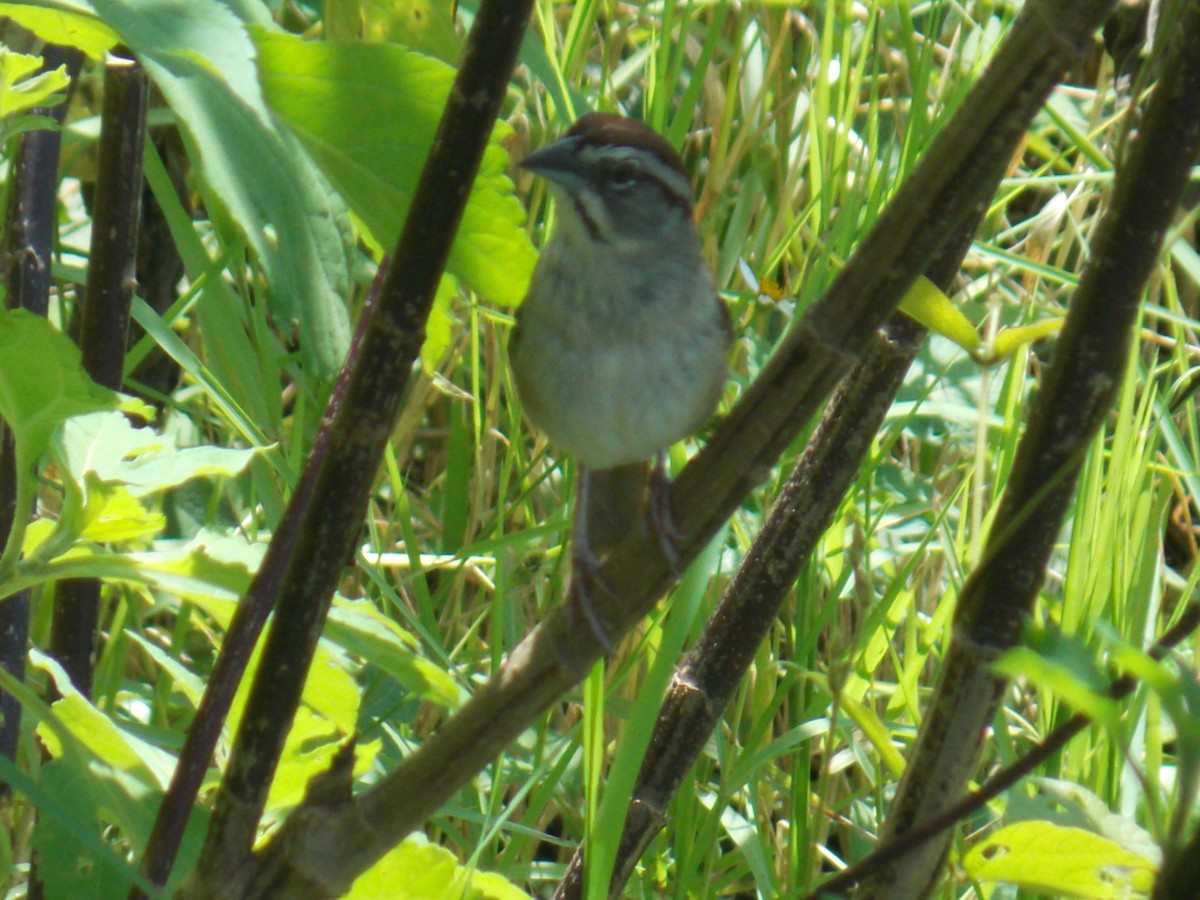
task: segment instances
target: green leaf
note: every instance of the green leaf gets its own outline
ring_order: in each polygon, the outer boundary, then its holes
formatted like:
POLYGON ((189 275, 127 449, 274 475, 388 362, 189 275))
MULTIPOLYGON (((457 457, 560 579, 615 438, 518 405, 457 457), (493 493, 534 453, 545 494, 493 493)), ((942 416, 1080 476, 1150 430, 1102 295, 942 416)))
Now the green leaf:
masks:
POLYGON ((132 628, 126 628, 123 633, 127 639, 136 644, 172 679, 172 687, 180 692, 194 707, 198 706, 206 686, 204 679, 191 671, 188 667, 157 645, 151 642, 132 628))
POLYGON ((1070 707, 1111 728, 1115 728, 1121 722, 1116 702, 1080 679, 1081 668, 1062 658, 1052 659, 1039 655, 1028 647, 1015 647, 1002 656, 996 663, 996 671, 1011 678, 1028 678, 1040 689, 1052 692, 1070 707))
POLYGON ((991 365, 1008 358, 1022 346, 1047 338, 1061 330, 1063 319, 1057 318, 1044 320, 1028 325, 1004 329, 994 339, 988 347, 984 346, 974 326, 941 290, 923 276, 918 278, 901 302, 900 309, 927 328, 953 341, 969 353, 980 364, 991 365))
MULTIPOLYGON (((1028 782, 1037 789, 1037 795, 1029 803, 1040 803, 1045 809, 1045 813, 1037 816, 1020 816, 1020 818, 1039 818, 1052 821, 1056 824, 1082 827, 1116 843, 1126 850, 1143 857, 1157 867, 1161 863, 1162 851, 1151 834, 1130 818, 1111 811, 1101 798, 1080 784, 1064 780, 1042 777, 1031 777, 1028 782)), ((1011 817, 1018 805, 1011 802, 1006 816, 1011 817)))
MULTIPOLYGON (((93 574, 109 580, 125 580, 154 587, 166 594, 185 599, 210 615, 223 629, 227 626, 258 565, 266 545, 251 544, 239 538, 203 532, 189 542, 159 542, 154 551, 132 554, 99 554, 81 547, 65 555, 58 564, 82 558, 86 571, 68 574, 93 574)), ((274 816, 298 802, 311 778, 328 770, 332 757, 344 740, 356 732, 362 692, 355 678, 357 667, 332 642, 322 639, 305 683, 301 706, 289 732, 268 798, 268 811, 274 816)), ((227 733, 235 733, 258 665, 262 638, 239 688, 226 725, 227 733)), ((354 772, 364 774, 373 767, 383 743, 378 740, 357 743, 354 772)), ((105 748, 105 754, 133 763, 113 742, 112 729, 97 722, 89 732, 105 748)), ((185 696, 195 702, 200 686, 191 679, 183 679, 180 687, 185 696)), ((157 662, 179 680, 181 673, 161 651, 154 655, 157 662)), ((159 781, 168 778, 173 763, 166 763, 155 769, 159 781)))
POLYGON ((1032 646, 1019 646, 1008 651, 993 665, 996 671, 1011 678, 1024 677, 1035 683, 1039 689, 1051 691, 1065 703, 1112 729, 1119 728, 1119 706, 1108 694, 1108 681, 1097 664, 1093 653, 1079 640, 1052 629, 1036 630, 1028 629, 1026 639, 1032 646))
POLYGON ((146 509, 128 489, 121 485, 106 484, 97 480, 90 475, 87 479, 87 494, 89 501, 84 511, 80 536, 84 540, 106 543, 126 542, 155 535, 166 527, 166 519, 162 514, 146 509))
MULTIPOLYGON (((328 772, 335 755, 345 740, 356 733, 362 692, 355 679, 352 665, 329 642, 322 640, 318 646, 305 682, 301 702, 288 732, 266 803, 266 813, 276 815, 300 802, 311 779, 328 772)), ((244 678, 235 697, 226 726, 231 734, 237 731, 251 687, 257 676, 265 634, 256 647, 244 678)), ((366 742, 358 741, 355 747, 354 774, 360 776, 371 770, 382 747, 381 739, 366 742)))
POLYGON ((116 33, 95 17, 65 10, 34 6, 24 3, 0 3, 0 15, 9 17, 31 31, 47 42, 76 48, 94 60, 102 60, 105 54, 119 42, 120 38, 116 33))
POLYGON ((454 25, 455 0, 329 0, 325 5, 324 18, 329 39, 396 43, 451 64, 457 60, 463 42, 454 25))
POLYGON ((94 577, 109 581, 150 587, 172 596, 188 600, 200 606, 225 625, 238 599, 245 591, 266 545, 248 543, 238 538, 226 537, 203 529, 189 541, 156 541, 153 550, 142 552, 118 552, 101 549, 93 544, 78 542, 60 555, 46 550, 44 538, 34 554, 19 562, 9 582, 0 582, 0 596, 49 580, 80 577, 94 577), (248 562, 227 550, 230 544, 240 544, 242 556, 255 557, 248 562))
MULTIPOLYGON (((306 680, 301 705, 290 729, 266 805, 273 816, 298 803, 310 779, 328 770, 332 757, 344 740, 356 732, 362 691, 355 679, 356 667, 329 640, 321 640, 306 680)), ((153 553, 127 554, 131 578, 150 583, 166 593, 185 598, 213 618, 221 628, 226 628, 260 561, 266 545, 251 544, 238 537, 203 532, 191 541, 174 546, 160 541, 153 553)), ((236 732, 259 661, 264 635, 255 648, 246 676, 240 684, 225 727, 228 734, 236 732)), ((355 759, 355 774, 363 774, 371 769, 382 745, 380 740, 357 743, 355 759)))
POLYGON ((266 447, 244 450, 207 446, 178 449, 174 435, 159 434, 150 428, 136 428, 120 413, 101 413, 75 417, 64 423, 60 439, 56 441, 56 450, 67 471, 80 483, 88 473, 105 483, 116 483, 126 486, 134 496, 143 497, 173 488, 199 477, 233 477, 243 472, 255 456, 265 452, 266 447))
POLYGON ((426 330, 426 337, 421 349, 421 362, 426 372, 432 376, 451 342, 453 331, 452 305, 458 289, 457 280, 447 272, 439 282, 426 330))
MULTIPOLYGON (((311 42, 263 29, 251 29, 259 52, 259 69, 267 102, 300 138, 381 247, 391 248, 398 238, 453 79, 453 70, 447 65, 398 46, 352 42, 311 42)), ((505 171, 509 159, 501 144, 508 135, 507 127, 498 123, 484 157, 448 262, 448 270, 476 291, 501 305, 516 306, 523 298, 536 257, 523 227, 525 215, 505 171)))
POLYGON ((230 477, 241 473, 264 448, 241 450, 213 447, 177 449, 174 436, 157 434, 152 428, 136 428, 119 412, 107 412, 72 417, 63 423, 51 445, 63 476, 64 500, 55 535, 39 548, 39 558, 46 561, 62 554, 77 538, 106 543, 125 541, 158 533, 166 525, 163 517, 146 509, 137 499, 173 488, 199 477, 212 476, 230 477))
MULTIPOLYGON (((96 836, 116 826, 116 836, 139 852, 144 847, 165 786, 176 763, 172 757, 122 730, 78 692, 58 664, 35 650, 30 652, 30 665, 48 674, 61 697, 49 710, 22 700, 23 706, 39 719, 38 735, 52 759, 41 768, 38 780, 42 790, 65 800, 70 816, 44 816, 33 839, 41 864, 39 869, 50 897, 119 897, 135 882, 136 870, 98 844, 96 836)), ((191 820, 181 855, 188 868, 198 855, 207 817, 202 811, 191 820)))
POLYGON ((530 900, 530 896, 497 874, 484 872, 460 865, 449 850, 429 843, 423 834, 408 837, 356 880, 347 896, 348 900, 475 900, 530 900))
POLYGON ((971 878, 985 882, 1006 882, 1027 889, 1064 897, 1090 898, 1094 900, 1125 898, 1135 893, 1148 893, 1153 884, 1155 867, 1148 859, 1124 849, 1114 842, 1083 829, 1059 826, 1043 821, 1028 821, 1006 826, 972 847, 962 861, 971 878))
POLYGON ((153 551, 125 555, 139 582, 148 583, 166 592, 185 598, 201 607, 226 628, 238 599, 245 593, 265 551, 265 544, 252 544, 237 536, 226 536, 202 529, 195 537, 188 541, 158 541, 153 551))
POLYGON ((114 773, 119 773, 119 782, 124 785, 123 798, 114 806, 121 811, 121 823, 129 836, 139 841, 148 836, 154 813, 153 803, 143 804, 150 794, 165 789, 174 767, 174 760, 164 752, 119 729, 112 720, 75 689, 60 666, 50 658, 34 651, 30 663, 50 675, 61 697, 50 706, 60 727, 50 727, 45 721, 38 725, 38 736, 50 757, 57 759, 66 755, 66 742, 71 742, 74 750, 83 749, 114 773), (135 802, 132 807, 125 806, 131 798, 135 802), (149 816, 141 817, 148 810, 149 816))
POLYGON ((43 130, 52 130, 59 127, 58 122, 50 116, 34 115, 22 115, 11 121, 0 124, 0 135, 6 139, 10 139, 16 136, 30 131, 43 130))
POLYGON ((17 441, 36 457, 43 452, 55 428, 70 416, 117 408, 119 398, 116 393, 96 384, 82 368, 79 350, 69 338, 51 326, 47 320, 24 310, 0 310, 0 413, 13 431, 17 441))
POLYGON ((66 96, 55 92, 65 90, 70 83, 65 66, 61 65, 52 71, 40 72, 42 57, 16 53, 0 45, 0 120, 37 106, 58 105, 66 96))
POLYGON ((4 879, 7 884, 13 875, 13 865, 14 863, 11 839, 11 835, 8 829, 0 829, 0 878, 4 879))
MULTIPOLYGON (((118 407, 119 395, 98 385, 83 371, 78 348, 70 339, 56 330, 43 318, 23 310, 0 310, 0 413, 13 433, 17 480, 16 509, 22 511, 31 509, 36 462, 44 452, 55 429, 68 417, 118 407)), ((0 579, 11 568, 22 544, 27 517, 23 512, 17 515, 0 563, 0 579)))
POLYGON ((415 639, 392 620, 384 615, 368 600, 354 601, 338 596, 335 601, 325 627, 325 636, 361 659, 382 669, 422 699, 448 707, 457 707, 465 698, 456 683, 442 670, 417 653, 415 639))
POLYGON ((1007 328, 998 333, 992 342, 991 355, 987 362, 997 361, 1008 358, 1022 346, 1048 338, 1061 331, 1065 318, 1049 318, 1029 325, 1007 328))
POLYGON ((234 9, 215 0, 94 0, 92 7, 135 52, 177 116, 202 177, 201 187, 209 209, 227 209, 266 269, 271 289, 268 296, 278 319, 298 322, 305 363, 319 378, 330 378, 342 364, 350 339, 345 300, 350 280, 352 244, 344 205, 293 136, 275 123, 263 100, 254 63, 255 49, 234 9))
POLYGON ((969 352, 973 352, 979 345, 980 339, 973 325, 939 288, 928 279, 921 275, 899 304, 901 310, 932 331, 953 341, 969 352))

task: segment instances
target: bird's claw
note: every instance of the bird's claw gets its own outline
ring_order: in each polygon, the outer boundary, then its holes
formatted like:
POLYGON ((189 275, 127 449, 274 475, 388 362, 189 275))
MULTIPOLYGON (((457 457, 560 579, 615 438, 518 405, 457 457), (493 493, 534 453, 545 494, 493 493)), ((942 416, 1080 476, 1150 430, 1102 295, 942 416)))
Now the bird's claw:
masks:
POLYGON ((614 647, 611 638, 597 611, 592 599, 592 586, 598 587, 600 591, 611 597, 614 593, 613 589, 601 572, 601 561, 591 552, 590 548, 577 546, 573 554, 572 565, 573 590, 570 595, 574 600, 569 604, 572 614, 581 616, 603 649, 605 655, 610 655, 614 647))
POLYGON ((651 470, 649 478, 647 505, 647 518, 672 573, 677 578, 680 574, 680 555, 678 544, 685 536, 684 532, 675 524, 670 501, 670 479, 666 472, 664 460, 660 452, 655 465, 651 470))

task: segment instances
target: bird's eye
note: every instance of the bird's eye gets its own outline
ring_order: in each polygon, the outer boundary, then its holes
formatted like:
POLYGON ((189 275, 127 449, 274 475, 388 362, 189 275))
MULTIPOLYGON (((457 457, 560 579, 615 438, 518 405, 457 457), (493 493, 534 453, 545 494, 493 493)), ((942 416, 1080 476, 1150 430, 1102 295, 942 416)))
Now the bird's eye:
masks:
POLYGON ((616 188, 623 189, 628 188, 635 184, 638 179, 639 173, 638 167, 632 161, 623 161, 614 166, 611 171, 609 180, 611 185, 616 188))

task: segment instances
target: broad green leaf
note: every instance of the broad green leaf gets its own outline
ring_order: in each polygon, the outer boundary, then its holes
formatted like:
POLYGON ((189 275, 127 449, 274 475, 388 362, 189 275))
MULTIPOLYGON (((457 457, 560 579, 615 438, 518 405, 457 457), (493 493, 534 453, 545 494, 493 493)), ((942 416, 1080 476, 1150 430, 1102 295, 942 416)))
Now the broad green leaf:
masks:
MULTIPOLYGON (((94 577, 109 581, 150 587, 166 594, 191 601, 208 610, 205 604, 214 604, 219 624, 226 625, 233 607, 250 582, 250 571, 246 563, 225 553, 220 545, 234 541, 203 530, 189 541, 156 541, 153 550, 142 552, 120 552, 105 550, 87 542, 77 542, 64 552, 56 553, 47 550, 47 540, 35 546, 36 553, 20 561, 10 579, 0 583, 0 596, 49 580, 78 577, 94 577)), ((265 545, 246 545, 250 551, 260 554, 265 545)))
POLYGON ((460 865, 449 850, 429 843, 425 836, 417 834, 408 837, 356 880, 347 896, 348 900, 530 900, 530 896, 497 874, 477 871, 460 865))
MULTIPOLYGON (((263 29, 251 30, 259 52, 259 68, 266 100, 302 141, 379 244, 390 249, 398 237, 453 79, 453 70, 441 62, 394 45, 353 42, 311 42, 263 29)), ((523 227, 525 215, 505 171, 509 159, 501 144, 509 130, 499 123, 485 154, 448 262, 448 270, 490 301, 511 307, 522 301, 536 257, 523 227)))
POLYGON ((181 596, 199 605, 216 618, 223 628, 227 626, 236 602, 246 592, 266 545, 249 543, 236 537, 227 537, 203 530, 189 541, 159 541, 152 552, 127 554, 130 564, 139 571, 144 581, 166 592, 181 596))
MULTIPOLYGON (((328 642, 320 641, 306 679, 300 706, 291 725, 269 792, 266 807, 268 813, 278 813, 297 804, 302 798, 310 780, 328 771, 335 755, 345 740, 356 733, 362 691, 355 679, 354 666, 328 642)), ((231 734, 236 732, 258 670, 263 642, 261 638, 232 704, 226 728, 231 734)), ((354 773, 361 776, 371 770, 382 745, 380 739, 356 743, 354 773)))
MULTIPOLYGON (((289 732, 269 796, 268 809, 274 814, 299 802, 310 778, 326 771, 340 744, 357 730, 361 690, 355 679, 356 667, 331 643, 322 639, 306 681, 301 706, 289 732)), ((126 555, 139 579, 173 595, 185 598, 213 618, 222 629, 226 628, 261 559, 266 546, 204 532, 191 541, 174 546, 161 541, 154 552, 126 555)), ((261 638, 234 701, 225 727, 228 733, 236 732, 259 661, 262 643, 261 638)), ((382 744, 377 740, 356 745, 355 773, 362 774, 371 768, 382 744)))
MULTIPOLYGON (((106 715, 91 704, 89 700, 77 691, 59 665, 48 657, 33 650, 30 663, 51 677, 61 697, 50 706, 59 724, 69 732, 71 740, 112 771, 125 787, 125 796, 134 798, 138 803, 154 792, 165 789, 174 767, 174 760, 168 754, 123 731, 106 715)), ((38 737, 52 758, 65 756, 64 736, 60 730, 43 722, 38 725, 38 737)), ((130 836, 140 839, 148 835, 149 821, 139 822, 130 814, 122 824, 130 830, 130 836)))
POLYGON ((213 447, 177 449, 174 436, 157 434, 152 428, 135 428, 122 414, 113 411, 72 417, 64 422, 51 444, 63 478, 64 499, 55 536, 40 548, 40 558, 44 561, 63 554, 78 537, 107 544, 152 535, 164 528, 165 518, 146 509, 137 499, 178 486, 200 476, 235 476, 247 467, 256 454, 266 449, 241 450, 213 447))
POLYGON ((121 794, 106 783, 110 773, 100 768, 94 770, 74 760, 57 759, 44 764, 39 773, 39 780, 45 784, 52 784, 55 791, 70 798, 71 819, 66 821, 57 817, 44 817, 38 821, 33 838, 33 846, 37 853, 40 879, 46 897, 66 897, 90 900, 117 900, 128 895, 135 869, 131 863, 97 853, 87 836, 101 833, 113 827, 112 799, 114 794, 121 794))
MULTIPOLYGON (((40 696, 0 667, 0 686, 20 702, 24 714, 52 729, 62 743, 63 755, 40 766, 36 780, 5 757, 0 757, 0 777, 27 796, 37 807, 40 815, 32 841, 42 865, 46 866, 46 897, 109 897, 114 885, 138 884, 155 896, 154 887, 142 878, 109 838, 124 837, 118 829, 114 834, 111 825, 121 825, 119 814, 132 808, 135 821, 144 818, 126 795, 125 786, 111 778, 106 764, 96 759, 40 696)), ((45 669, 52 679, 72 690, 63 669, 35 650, 30 653, 31 666, 45 669)), ((188 864, 198 853, 195 829, 191 829, 180 854, 188 864)), ((203 813, 192 822, 202 826, 203 813)))
MULTIPOLYGON (((135 574, 140 582, 180 595, 199 606, 223 628, 227 627, 239 598, 244 594, 265 548, 262 544, 250 544, 240 539, 203 532, 188 542, 158 542, 155 551, 123 555, 131 581, 135 574)), ((392 675, 423 699, 453 707, 464 699, 454 681, 415 652, 416 641, 391 620, 381 614, 369 601, 353 601, 337 598, 325 627, 328 640, 392 675)), ((329 703, 313 703, 317 707, 335 711, 344 698, 340 693, 329 703)), ((353 729, 354 720, 347 718, 338 722, 353 729)))
POLYGON ((233 477, 244 471, 254 457, 268 448, 257 448, 244 450, 207 446, 178 449, 174 436, 160 434, 150 428, 136 428, 120 413, 100 413, 75 417, 64 423, 56 448, 66 468, 78 482, 90 473, 103 482, 125 485, 134 496, 143 497, 173 488, 199 477, 233 477))
POLYGON ((94 0, 90 7, 135 52, 177 116, 202 177, 201 187, 210 210, 227 210, 265 267, 270 285, 269 298, 280 321, 297 321, 306 363, 318 377, 331 377, 342 364, 349 341, 349 325, 345 302, 350 279, 352 249, 344 205, 291 134, 277 125, 264 104, 254 64, 255 49, 235 8, 213 0, 94 0))
MULTIPOLYGON (((1028 782, 1038 789, 1037 798, 1052 814, 1039 816, 1061 825, 1079 825, 1116 843, 1126 850, 1143 857, 1157 867, 1161 863, 1162 851, 1150 833, 1128 817, 1112 811, 1100 797, 1080 784, 1063 780, 1043 777, 1031 777, 1028 782), (1066 821, 1069 816, 1075 821, 1066 821)), ((1019 818, 1039 818, 1032 816, 1022 816, 1019 818)))
POLYGON ((453 301, 458 291, 456 278, 447 273, 440 280, 426 330, 426 337, 421 349, 421 362, 426 372, 432 374, 436 369, 451 342, 453 321, 452 310, 453 301))
POLYGON ((1114 842, 1083 829, 1059 826, 1043 821, 1026 821, 1004 827, 972 847, 962 861, 972 879, 985 882, 1005 882, 1027 889, 1062 897, 1088 898, 1095 900, 1126 898, 1136 893, 1147 894, 1153 884, 1156 867, 1146 858, 1126 850, 1114 842))
POLYGON ((65 10, 34 6, 24 3, 0 3, 0 15, 9 17, 34 33, 47 42, 76 48, 94 60, 102 60, 106 52, 114 47, 121 39, 114 31, 94 17, 65 10))
POLYGON ((55 428, 69 417, 118 407, 117 393, 97 385, 83 370, 77 345, 43 319, 25 310, 0 310, 0 413, 13 431, 17 444, 35 459, 43 452, 55 428))
POLYGON ((166 519, 162 514, 146 509, 124 485, 106 484, 95 480, 94 476, 89 476, 88 494, 89 499, 83 518, 81 539, 103 543, 127 542, 156 535, 166 527, 166 519))
POLYGON ((360 40, 396 43, 451 64, 457 61, 463 40, 454 27, 455 3, 451 0, 330 0, 325 5, 324 19, 328 37, 333 40, 360 40))
MULTIPOLYGON (((123 730, 77 691, 59 664, 35 650, 30 653, 30 665, 47 673, 61 697, 47 710, 39 704, 33 710, 23 699, 23 706, 39 718, 38 735, 52 759, 42 767, 38 779, 43 788, 69 800, 72 819, 57 817, 40 822, 35 838, 47 885, 47 896, 92 897, 120 896, 115 889, 129 890, 133 868, 114 864, 110 854, 97 854, 93 837, 116 825, 120 837, 139 851, 144 847, 165 787, 175 766, 174 758, 123 730)), ((208 815, 202 811, 191 818, 181 855, 187 869, 198 854, 208 815)))
MULTIPOLYGON (((69 338, 56 330, 43 318, 23 310, 0 310, 0 413, 13 433, 17 482, 15 505, 16 510, 29 510, 32 503, 36 463, 45 450, 55 429, 68 417, 118 407, 119 395, 98 385, 83 371, 78 348, 69 338)), ((27 518, 24 514, 16 516, 0 565, 0 579, 12 568, 22 545, 27 518)))
POLYGON ((416 640, 392 620, 384 615, 368 600, 353 601, 337 596, 323 632, 327 638, 365 661, 382 669, 422 699, 452 708, 457 706, 465 699, 455 682, 442 670, 427 660, 416 650, 416 640))
POLYGON ((70 82, 65 67, 61 65, 52 71, 38 72, 43 63, 41 57, 17 53, 0 46, 0 119, 4 119, 37 106, 57 105, 65 98, 65 94, 55 94, 60 91, 65 91, 70 82))
POLYGON ((23 556, 30 556, 51 536, 55 529, 57 523, 47 518, 39 518, 29 524, 25 534, 21 552, 23 556))
MULTIPOLYGON (((328 772, 336 754, 346 739, 354 735, 354 728, 343 730, 332 727, 332 722, 309 706, 310 691, 319 685, 323 677, 321 667, 326 665, 319 650, 306 685, 304 697, 288 733, 266 802, 266 815, 277 815, 297 805, 303 798, 311 780, 328 772)), ((373 769, 382 746, 381 739, 357 741, 355 745, 354 775, 359 778, 373 769)), ((353 697, 347 692, 345 712, 357 716, 359 696, 355 690, 353 697)))
POLYGON ((59 127, 58 123, 53 117, 33 114, 19 116, 7 122, 0 122, 0 138, 9 139, 26 132, 40 130, 52 130, 59 127))

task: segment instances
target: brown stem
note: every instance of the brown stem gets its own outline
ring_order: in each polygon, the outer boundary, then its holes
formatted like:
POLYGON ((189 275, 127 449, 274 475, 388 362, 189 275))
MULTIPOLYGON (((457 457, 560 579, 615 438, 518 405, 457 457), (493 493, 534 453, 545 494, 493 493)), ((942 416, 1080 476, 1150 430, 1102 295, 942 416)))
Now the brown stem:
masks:
MULTIPOLYGON (((26 309, 45 316, 48 306, 52 254, 56 230, 56 210, 61 131, 42 129, 24 133, 11 163, 2 257, 4 283, 9 307, 26 309)), ((29 592, 24 590, 0 600, 0 665, 17 679, 24 677, 29 625, 29 592)), ((17 477, 30 477, 30 473, 16 473, 12 435, 6 423, 0 422, 0 535, 6 540, 16 516, 32 514, 31 510, 16 510, 17 477)), ((15 697, 0 692, 0 754, 15 760, 20 733, 21 708, 15 697)), ((47 44, 42 50, 43 70, 52 70, 66 64, 72 88, 76 81, 83 57, 77 50, 47 44)), ((62 121, 66 110, 66 102, 47 109, 35 109, 30 112, 62 121)), ((7 802, 11 795, 11 785, 0 780, 0 802, 7 802)))
MULTIPOLYGON (((145 140, 149 81, 142 67, 134 60, 113 55, 106 64, 102 124, 97 163, 98 172, 87 283, 79 338, 83 366, 96 382, 114 390, 121 390, 130 310, 135 285, 134 270, 143 184, 142 155, 145 140)), ((91 695, 100 602, 100 579, 67 579, 56 585, 50 651, 63 666, 76 688, 86 696, 91 695)))
POLYGON ((267 790, 295 712, 323 622, 346 560, 351 558, 374 479, 412 366, 424 339, 425 323, 472 183, 505 93, 532 3, 486 0, 478 10, 452 90, 377 303, 366 314, 360 349, 344 382, 344 399, 326 416, 327 452, 304 473, 311 492, 289 506, 288 519, 296 522, 294 545, 270 572, 280 580, 267 590, 260 570, 243 605, 260 604, 263 616, 277 601, 277 613, 228 763, 196 877, 189 889, 196 896, 240 897, 263 892, 296 897, 297 886, 282 887, 270 880, 234 882, 230 874, 249 855, 267 790))

